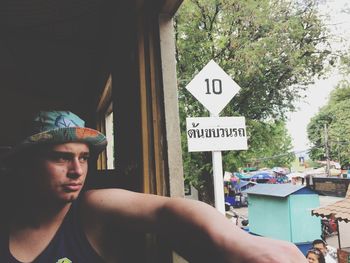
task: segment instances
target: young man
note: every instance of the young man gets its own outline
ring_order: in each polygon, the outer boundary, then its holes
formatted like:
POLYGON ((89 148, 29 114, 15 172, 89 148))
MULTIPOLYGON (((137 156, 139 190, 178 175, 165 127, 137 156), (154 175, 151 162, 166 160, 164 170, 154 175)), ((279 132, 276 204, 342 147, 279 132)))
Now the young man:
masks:
POLYGON ((337 261, 337 254, 335 250, 333 250, 329 249, 325 241, 321 239, 317 239, 312 242, 313 248, 316 248, 320 250, 323 254, 325 258, 325 262, 328 263, 336 263, 337 261))
POLYGON ((293 244, 250 235, 238 228, 212 207, 202 202, 137 193, 118 189, 110 189, 82 191, 88 170, 88 158, 95 156, 103 150, 107 143, 104 135, 95 130, 83 127, 85 122, 71 112, 58 111, 40 112, 33 123, 30 135, 13 149, 7 157, 6 162, 11 169, 6 188, 11 189, 6 196, 7 203, 6 220, 1 224, 0 249, 0 262, 69 263, 130 262, 147 262, 136 255, 141 251, 133 237, 145 233, 155 233, 167 244, 191 262, 237 262, 258 263, 270 262, 299 263, 306 262, 305 257, 293 244))

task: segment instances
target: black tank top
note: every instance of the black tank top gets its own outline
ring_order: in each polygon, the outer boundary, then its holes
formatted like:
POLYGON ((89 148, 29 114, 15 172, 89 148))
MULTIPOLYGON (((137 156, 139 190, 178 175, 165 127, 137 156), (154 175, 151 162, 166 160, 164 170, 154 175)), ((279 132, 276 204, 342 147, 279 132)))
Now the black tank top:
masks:
MULTIPOLYGON (((60 227, 54 237, 50 242, 46 249, 32 262, 35 263, 102 263, 104 262, 94 250, 91 246, 87 239, 79 221, 78 206, 77 202, 74 202, 60 227)), ((9 250, 9 235, 2 233, 0 240, 0 263, 21 263, 12 256, 9 250)))

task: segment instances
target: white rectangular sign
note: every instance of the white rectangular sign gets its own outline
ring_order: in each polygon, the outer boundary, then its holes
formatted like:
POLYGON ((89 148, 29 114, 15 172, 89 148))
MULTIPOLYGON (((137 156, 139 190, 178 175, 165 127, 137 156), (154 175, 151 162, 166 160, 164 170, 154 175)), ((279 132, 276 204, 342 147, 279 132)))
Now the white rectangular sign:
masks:
POLYGON ((247 137, 244 117, 197 117, 191 118, 186 118, 188 148, 188 152, 211 151, 242 150, 248 150, 247 141, 247 137))

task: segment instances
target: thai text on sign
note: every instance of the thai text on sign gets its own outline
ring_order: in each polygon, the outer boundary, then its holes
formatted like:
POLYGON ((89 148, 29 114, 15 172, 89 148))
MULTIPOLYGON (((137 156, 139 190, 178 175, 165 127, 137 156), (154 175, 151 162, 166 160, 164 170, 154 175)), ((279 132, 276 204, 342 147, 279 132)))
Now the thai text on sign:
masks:
POLYGON ((247 150, 247 137, 244 117, 197 117, 195 118, 186 118, 187 131, 188 149, 190 152, 203 151, 214 151, 237 150, 247 150))

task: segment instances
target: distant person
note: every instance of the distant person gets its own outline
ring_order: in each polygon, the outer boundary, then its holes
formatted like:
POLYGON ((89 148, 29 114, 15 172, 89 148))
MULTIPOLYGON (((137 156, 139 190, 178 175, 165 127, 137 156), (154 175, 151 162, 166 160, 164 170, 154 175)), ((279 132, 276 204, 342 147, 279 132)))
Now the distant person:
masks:
POLYGON ((324 263, 326 262, 323 254, 320 250, 316 248, 312 248, 307 252, 306 257, 308 261, 308 263, 324 263))
POLYGON ((97 130, 86 128, 83 120, 73 113, 66 111, 43 111, 38 114, 29 127, 26 137, 15 146, 6 158, 8 173, 1 183, 4 204, 1 208, 0 227, 0 263, 19 263, 23 262, 40 263, 120 263, 147 262, 147 257, 143 257, 142 248, 146 246, 137 242, 137 237, 150 233, 157 234, 157 238, 191 262, 240 263, 302 263, 307 261, 295 245, 289 242, 276 240, 250 235, 236 226, 214 208, 202 202, 184 199, 132 192, 116 188, 93 190, 84 190, 84 183, 88 173, 89 165, 94 163, 99 153, 105 149, 107 142, 105 136, 97 130))
POLYGON ((320 239, 317 239, 312 242, 313 248, 319 249, 323 254, 325 258, 325 262, 328 263, 336 263, 337 261, 337 255, 335 250, 330 248, 324 240, 320 239))

